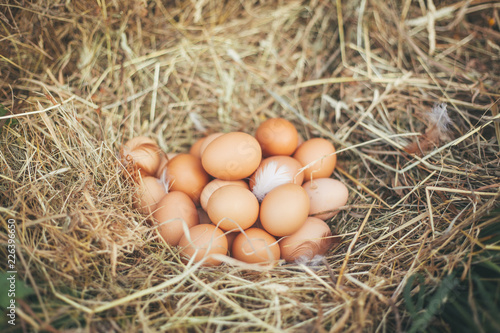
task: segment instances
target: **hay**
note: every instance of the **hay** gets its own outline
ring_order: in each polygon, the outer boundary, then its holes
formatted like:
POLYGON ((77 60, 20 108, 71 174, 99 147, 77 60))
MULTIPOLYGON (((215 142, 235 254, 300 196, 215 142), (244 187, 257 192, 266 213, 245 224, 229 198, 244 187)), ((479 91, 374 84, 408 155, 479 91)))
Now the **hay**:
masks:
MULTIPOLYGON (((419 322, 407 304, 424 286, 413 285, 416 275, 432 291, 459 267, 463 272, 458 278, 465 281, 478 253, 489 249, 497 259, 498 243, 490 243, 481 231, 499 222, 497 217, 481 218, 498 206, 500 179, 500 132, 498 107, 500 74, 499 4, 492 1, 303 1, 105 1, 54 2, 42 0, 16 1, 0 4, 1 43, 0 56, 2 115, 0 151, 1 224, 6 230, 8 217, 17 220, 17 276, 33 291, 18 303, 18 325, 9 330, 138 331, 156 330, 175 331, 400 331, 430 325, 446 330, 452 324, 434 319, 440 306, 419 322), (319 136, 331 139, 338 149, 339 166, 334 174, 351 190, 348 204, 329 224, 343 239, 320 263, 257 268, 227 264, 215 269, 181 264, 176 249, 162 244, 141 215, 132 209, 133 187, 122 178, 117 153, 122 143, 137 134, 154 137, 166 152, 185 151, 196 139, 211 132, 243 130, 252 134, 262 120, 277 115, 291 120, 305 138, 319 136), (428 113, 435 103, 446 103, 452 123, 449 132, 427 147, 423 136, 430 127, 428 113), (413 155, 404 150, 412 144, 419 148, 413 155)), ((438 306, 450 294, 438 291, 438 306)), ((6 246, 0 250, 7 258, 6 246)))

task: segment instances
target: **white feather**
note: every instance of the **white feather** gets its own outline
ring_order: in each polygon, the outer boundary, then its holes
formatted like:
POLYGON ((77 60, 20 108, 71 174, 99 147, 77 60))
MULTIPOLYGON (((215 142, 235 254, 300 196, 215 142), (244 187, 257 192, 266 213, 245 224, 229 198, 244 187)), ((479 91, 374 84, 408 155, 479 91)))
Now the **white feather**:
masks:
POLYGON ((163 185, 163 187, 165 191, 165 193, 169 193, 170 186, 170 182, 167 178, 167 169, 166 166, 163 170, 163 171, 159 180, 158 180, 161 185, 163 185))
POLYGON ((292 182, 292 177, 287 167, 283 165, 278 168, 278 163, 273 161, 269 163, 264 167, 258 170, 255 179, 255 184, 252 191, 259 201, 262 201, 267 194, 273 189, 278 186, 292 182))
POLYGON ((193 123, 194 127, 198 130, 196 131, 204 132, 206 131, 206 127, 202 124, 202 120, 203 118, 198 114, 194 112, 189 112, 188 114, 190 118, 190 119, 193 123))
POLYGON ((440 133, 444 133, 448 130, 448 126, 451 124, 451 120, 448 114, 447 109, 447 104, 445 103, 435 104, 434 106, 429 114, 429 120, 431 124, 436 126, 439 132, 440 133))
POLYGON ((319 266, 321 265, 323 260, 325 257, 321 255, 317 254, 312 258, 310 258, 310 255, 304 255, 299 257, 294 261, 298 264, 301 264, 309 267, 314 266, 319 266))

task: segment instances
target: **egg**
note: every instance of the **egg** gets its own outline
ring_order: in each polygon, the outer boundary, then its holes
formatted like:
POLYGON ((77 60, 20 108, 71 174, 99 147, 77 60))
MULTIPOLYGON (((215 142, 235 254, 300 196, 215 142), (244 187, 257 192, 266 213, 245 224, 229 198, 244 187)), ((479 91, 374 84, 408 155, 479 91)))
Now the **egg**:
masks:
POLYGON ((304 170, 304 180, 308 181, 312 179, 323 178, 329 177, 332 173, 335 167, 337 159, 336 155, 326 156, 333 153, 336 151, 332 143, 325 139, 321 138, 314 138, 306 141, 298 148, 293 156, 296 159, 305 167, 309 164, 315 161, 311 166, 304 170))
POLYGON ((183 224, 189 229, 199 223, 196 207, 190 197, 185 193, 178 191, 172 191, 165 195, 157 204, 157 209, 153 214, 154 221, 158 225, 158 232, 166 243, 172 246, 177 246, 181 238, 184 234, 183 224))
POLYGON ((333 243, 332 234, 330 228, 323 220, 313 217, 308 217, 302 227, 292 235, 282 238, 279 243, 281 254, 281 258, 289 262, 295 261, 300 258, 303 259, 310 260, 317 255, 323 255, 326 253, 333 243))
POLYGON ((124 165, 128 168, 131 167, 133 168, 132 172, 138 171, 141 176, 153 176, 155 175, 160 163, 160 156, 161 150, 157 144, 153 139, 142 136, 141 136, 128 140, 120 150, 120 155, 124 165))
POLYGON ((246 229, 252 226, 258 218, 259 210, 259 204, 257 198, 246 188, 236 185, 226 185, 216 190, 211 196, 208 201, 207 208, 207 212, 211 221, 223 230, 225 231, 246 229))
POLYGON ((205 138, 201 144, 200 145, 200 152, 199 150, 200 158, 201 158, 208 145, 216 139, 223 135, 225 133, 217 132, 215 133, 213 133, 205 137, 205 138))
POLYGON ((262 152, 259 144, 255 138, 248 134, 241 132, 231 132, 223 135, 217 138, 208 145, 202 155, 202 164, 204 168, 208 173, 216 178, 224 180, 239 180, 250 176, 257 168, 261 161, 262 152))
POLYGON ((201 193, 203 189, 210 180, 210 178, 203 168, 200 160, 194 156, 189 154, 179 154, 169 161, 166 168, 166 178, 169 182, 170 189, 173 191, 180 191, 189 195, 195 204, 199 204, 201 193))
POLYGON ((203 144, 206 138, 207 137, 203 137, 199 139, 191 146, 191 147, 189 151, 190 154, 196 157, 201 159, 201 147, 203 144))
POLYGON ((326 220, 334 216, 338 213, 338 208, 345 205, 348 199, 348 189, 343 183, 337 180, 329 178, 321 178, 304 183, 303 186, 310 200, 310 206, 309 215, 313 215, 319 219, 326 220))
POLYGON ((242 180, 228 181, 217 179, 215 179, 211 181, 203 188, 200 198, 200 203, 203 209, 206 211, 207 209, 208 200, 213 193, 214 191, 223 186, 230 185, 237 185, 247 189, 249 189, 249 188, 246 182, 242 180))
POLYGON ((270 263, 278 261, 280 258, 280 248, 274 237, 262 229, 255 228, 251 228, 237 235, 232 246, 232 255, 234 258, 247 263, 270 263))
POLYGON ((287 120, 282 118, 272 118, 263 122, 256 131, 255 136, 260 145, 261 145, 264 156, 281 155, 289 155, 293 154, 297 147, 299 138, 297 131, 293 124, 287 120))
POLYGON ((291 182, 300 185, 302 184, 304 179, 304 175, 303 171, 299 172, 302 167, 301 163, 292 157, 288 156, 272 156, 262 160, 257 170, 252 175, 249 180, 250 190, 254 188, 256 175, 264 169, 266 165, 272 162, 276 162, 278 167, 284 166, 288 169, 287 174, 291 179, 290 183, 291 182))
POLYGON ((156 178, 162 179, 166 177, 166 169, 168 164, 170 160, 180 154, 176 153, 166 153, 166 154, 162 152, 159 166, 155 176, 156 176, 156 178))
POLYGON ((168 190, 163 182, 158 179, 154 177, 147 176, 140 179, 137 186, 137 190, 134 195, 134 206, 137 210, 143 214, 151 214, 156 208, 158 203, 166 194, 168 190))
POLYGON ((280 237, 290 235, 301 228, 308 216, 310 206, 308 194, 300 185, 288 183, 277 187, 268 193, 263 200, 261 204, 260 215, 260 221, 265 230, 272 235, 280 237))
POLYGON ((188 234, 183 235, 179 242, 179 246, 181 249, 180 253, 184 262, 188 261, 194 256, 194 262, 198 262, 204 259, 203 266, 216 266, 221 264, 221 261, 212 257, 212 255, 217 254, 226 255, 228 251, 228 242, 226 237, 220 229, 210 224, 201 224, 190 228, 188 234))

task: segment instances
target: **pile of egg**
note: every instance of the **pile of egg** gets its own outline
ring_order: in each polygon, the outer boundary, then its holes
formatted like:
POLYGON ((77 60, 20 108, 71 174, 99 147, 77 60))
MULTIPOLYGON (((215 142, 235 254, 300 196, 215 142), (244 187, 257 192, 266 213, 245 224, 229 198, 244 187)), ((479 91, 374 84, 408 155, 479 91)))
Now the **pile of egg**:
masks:
POLYGON ((301 259, 311 259, 317 255, 322 255, 331 247, 333 240, 330 227, 324 222, 338 213, 338 208, 346 204, 349 192, 342 182, 331 178, 337 160, 334 146, 327 139, 315 138, 303 142, 293 124, 282 118, 273 118, 265 121, 259 126, 254 136, 243 132, 218 133, 212 134, 195 142, 188 153, 170 155, 163 153, 154 140, 144 137, 137 137, 130 140, 122 147, 120 154, 128 175, 132 175, 136 185, 134 205, 140 212, 149 216, 164 241, 172 246, 179 246, 183 260, 203 261, 203 265, 220 265, 221 257, 212 254, 230 255, 234 258, 247 263, 272 263, 282 259, 289 262, 301 259))

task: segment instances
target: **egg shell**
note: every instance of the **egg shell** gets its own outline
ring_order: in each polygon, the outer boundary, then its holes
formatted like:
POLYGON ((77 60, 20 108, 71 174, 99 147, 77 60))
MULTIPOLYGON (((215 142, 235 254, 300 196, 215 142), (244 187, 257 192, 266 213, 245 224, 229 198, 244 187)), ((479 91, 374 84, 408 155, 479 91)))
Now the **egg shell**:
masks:
POLYGON ((280 248, 274 237, 262 229, 255 228, 251 228, 237 235, 232 246, 232 255, 234 258, 247 263, 262 263, 262 264, 275 262, 280 259, 280 248))
POLYGON ((300 185, 292 184, 285 184, 275 188, 266 195, 261 204, 260 215, 260 220, 264 229, 272 235, 280 237, 287 236, 292 234, 301 228, 308 216, 310 207, 309 198, 305 190, 300 185))
POLYGON ((154 177, 147 176, 140 179, 137 185, 137 190, 134 196, 135 197, 134 206, 137 210, 143 214, 151 214, 156 208, 158 202, 167 194, 167 190, 164 184, 158 179, 154 177))
POLYGON ((200 203, 203 209, 207 211, 207 207, 208 201, 210 197, 213 193, 214 191, 223 186, 231 185, 235 185, 240 186, 244 188, 249 189, 248 185, 245 181, 241 180, 229 181, 217 179, 215 179, 211 181, 203 188, 200 198, 200 203))
POLYGON ((208 173, 216 178, 224 180, 239 180, 250 176, 257 168, 261 162, 262 152, 259 144, 255 138, 248 134, 241 132, 231 132, 223 135, 217 138, 208 145, 202 155, 202 163, 204 168, 208 173))
POLYGON ((213 133, 205 137, 206 138, 202 141, 204 142, 200 144, 200 159, 206 149, 208 145, 216 139, 225 134, 221 132, 215 132, 217 133, 213 133))
POLYGON ((337 180, 329 178, 322 178, 304 183, 303 186, 309 197, 310 201, 310 206, 309 215, 313 215, 318 218, 324 220, 330 219, 338 213, 338 208, 345 205, 348 199, 348 189, 343 183, 337 180))
POLYGON ((295 261, 300 258, 303 259, 310 260, 317 255, 323 255, 326 253, 333 243, 332 234, 330 228, 323 220, 313 217, 308 217, 300 229, 291 235, 283 238, 279 242, 281 253, 281 258, 289 262, 295 261))
POLYGON ((203 266, 216 266, 221 264, 221 261, 212 257, 213 254, 217 254, 226 255, 228 251, 228 242, 226 237, 220 229, 210 224, 201 224, 190 228, 188 234, 183 235, 179 242, 179 247, 182 247, 180 252, 184 262, 189 261, 194 255, 194 262, 198 262, 204 259, 203 266))
POLYGON ((139 172, 142 177, 155 175, 160 163, 160 158, 161 150, 157 144, 153 139, 144 136, 140 136, 131 139, 124 144, 120 151, 121 158, 125 166, 129 167, 130 166, 139 172))
POLYGON ((167 165, 166 173, 170 188, 173 191, 180 191, 189 195, 195 204, 199 204, 201 193, 203 189, 210 180, 210 178, 203 168, 199 159, 192 155, 188 154, 179 154, 172 159, 171 159, 167 165))
POLYGON ((267 165, 272 162, 277 162, 278 168, 282 166, 286 166, 289 171, 288 173, 293 181, 290 182, 300 185, 302 184, 304 179, 304 175, 303 171, 299 172, 302 167, 301 163, 292 157, 290 156, 272 156, 262 160, 258 168, 252 175, 249 180, 250 189, 252 190, 255 184, 255 180, 257 173, 261 170, 267 165))
POLYGON ((156 173, 156 178, 162 179, 164 172, 166 177, 166 172, 167 166, 170 160, 171 160, 178 155, 180 154, 178 153, 166 153, 166 154, 162 152, 160 163, 158 169, 156 173))
POLYGON ((326 156, 333 153, 336 151, 332 143, 325 139, 321 138, 314 138, 306 141, 298 148, 293 156, 296 159, 305 167, 310 163, 317 161, 306 169, 304 171, 304 181, 308 181, 312 179, 325 178, 329 177, 332 173, 336 165, 337 158, 336 155, 326 156))
POLYGON ((219 188, 213 193, 208 201, 207 208, 207 212, 211 221, 220 228, 225 231, 247 229, 251 227, 254 224, 258 217, 259 211, 259 204, 257 198, 246 188, 236 185, 228 185, 219 188))
POLYGON ((157 210, 153 213, 153 217, 157 226, 159 224, 158 231, 166 243, 172 246, 177 246, 184 233, 183 224, 189 229, 199 223, 196 207, 190 197, 185 193, 178 191, 173 191, 165 195, 157 204, 157 210))
POLYGON ((272 118, 263 122, 256 131, 255 137, 261 146, 264 156, 281 155, 289 155, 293 154, 297 147, 299 138, 297 130, 292 123, 285 119, 281 118, 272 118))
POLYGON ((200 159, 201 159, 201 147, 204 142, 206 138, 207 137, 203 137, 199 139, 191 146, 191 147, 189 151, 190 154, 200 159))

